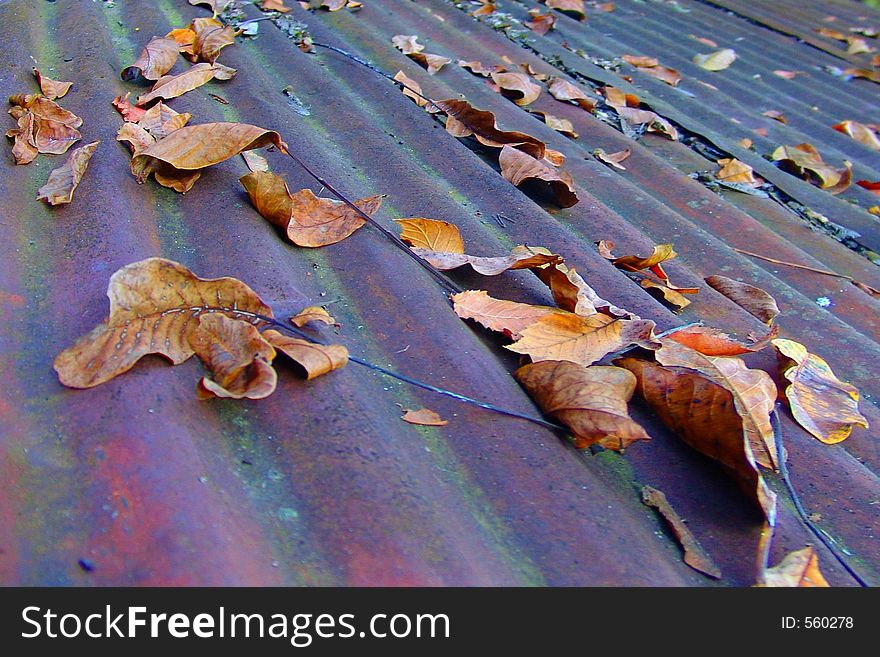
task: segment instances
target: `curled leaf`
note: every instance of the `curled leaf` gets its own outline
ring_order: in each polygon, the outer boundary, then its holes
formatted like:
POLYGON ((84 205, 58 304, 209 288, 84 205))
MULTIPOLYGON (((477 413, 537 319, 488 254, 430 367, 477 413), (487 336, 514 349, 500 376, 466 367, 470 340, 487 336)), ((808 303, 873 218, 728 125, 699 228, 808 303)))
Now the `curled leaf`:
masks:
POLYGON ((127 92, 124 97, 120 95, 112 102, 113 105, 122 116, 126 122, 138 122, 144 114, 147 111, 130 103, 128 99, 130 92, 127 92))
POLYGON ((787 553, 780 563, 773 567, 764 570, 759 585, 765 587, 830 587, 819 569, 818 557, 812 547, 807 547, 800 550, 787 553))
POLYGON ((509 256, 491 257, 485 257, 473 256, 462 253, 445 253, 422 248, 413 248, 414 252, 437 269, 443 271, 454 269, 468 264, 478 273, 488 276, 494 276, 509 270, 528 269, 561 262, 561 257, 555 254, 536 253, 528 247, 520 245, 513 248, 509 256))
POLYGON ((544 157, 546 147, 543 141, 524 133, 513 131, 502 131, 497 128, 494 113, 487 111, 477 110, 465 101, 454 99, 437 101, 437 105, 447 116, 446 131, 456 137, 464 137, 473 136, 483 144, 492 147, 501 147, 505 145, 511 145, 539 160, 544 157))
POLYGON ((72 85, 72 82, 67 82, 57 81, 42 75, 38 69, 34 68, 33 73, 37 80, 39 86, 43 95, 50 100, 54 100, 62 97, 66 95, 72 85))
POLYGON ((38 190, 37 200, 44 200, 51 205, 66 204, 72 202, 73 194, 86 170, 91 157, 100 142, 96 141, 72 151, 64 165, 55 169, 50 173, 47 183, 38 190))
POLYGON ((493 73, 503 71, 502 67, 496 65, 490 66, 486 66, 477 60, 472 61, 458 60, 458 65, 471 71, 473 74, 488 77, 493 73))
POLYGON ((784 339, 774 339, 772 343, 782 357, 784 377, 792 383, 784 391, 795 420, 815 437, 827 444, 836 444, 848 438, 854 426, 868 427, 867 419, 858 411, 859 392, 857 388, 837 378, 825 360, 811 353, 800 343, 784 339))
POLYGON ((782 145, 776 149, 771 156, 774 161, 778 161, 783 169, 793 174, 803 178, 823 189, 827 189, 831 194, 838 194, 845 190, 851 184, 852 164, 845 160, 843 169, 836 169, 832 166, 824 162, 820 154, 811 144, 803 143, 793 146, 782 145))
POLYGON ((751 343, 744 343, 717 329, 705 326, 690 326, 664 335, 666 339, 672 340, 708 356, 735 356, 758 351, 769 346, 778 333, 778 327, 774 326, 766 336, 751 343))
MULTIPOLYGON (((82 126, 82 119, 45 97, 38 95, 16 95, 9 98, 13 107, 8 111, 18 120, 19 130, 8 131, 6 136, 15 137, 17 147, 21 141, 28 147, 20 146, 18 152, 23 156, 32 154, 28 162, 40 153, 63 154, 77 141, 82 137, 76 128, 82 126)), ((16 164, 26 164, 16 154, 16 164)), ((17 153, 14 146, 13 153, 17 153)))
POLYGON ((728 68, 737 58, 736 52, 732 49, 721 49, 709 54, 698 54, 693 58, 693 62, 705 70, 714 71, 719 71, 728 68))
POLYGON ((469 290, 451 296, 454 306, 454 310, 457 316, 463 319, 472 319, 486 328, 495 331, 503 333, 514 340, 520 339, 522 330, 540 318, 550 314, 563 312, 556 308, 521 303, 490 297, 487 292, 480 290, 469 290))
POLYGON ((224 80, 229 79, 235 74, 235 70, 219 64, 200 63, 193 66, 185 72, 175 76, 164 76, 157 81, 149 92, 138 97, 137 105, 142 107, 157 99, 171 99, 182 95, 203 85, 214 78, 224 80))
POLYGON ((631 149, 626 149, 613 153, 606 153, 603 149, 599 148, 593 151, 593 155, 600 161, 613 167, 622 170, 626 170, 626 167, 620 163, 631 155, 631 149))
POLYGON ((769 325, 780 312, 774 298, 768 293, 762 289, 721 275, 714 275, 705 278, 706 283, 711 287, 765 323, 769 325))
MULTIPOLYGON (((575 268, 570 268, 562 264, 557 265, 550 265, 533 270, 544 283, 550 288, 554 301, 560 308, 578 315, 587 316, 601 312, 611 316, 632 319, 639 319, 627 311, 612 304, 599 296, 595 291, 577 272, 575 268)), ((536 252, 540 250, 531 246, 536 252)))
POLYGON ((391 40, 394 46, 403 53, 408 55, 424 51, 424 46, 418 43, 418 35, 394 35, 391 40))
POLYGON ((547 126, 573 139, 577 139, 578 135, 571 121, 540 111, 530 110, 531 113, 542 117, 547 126))
POLYGON ((306 373, 307 380, 311 380, 319 376, 344 367, 348 362, 349 355, 346 347, 339 345, 324 345, 284 335, 273 329, 264 331, 263 336, 274 348, 300 365, 306 373))
POLYGON ((401 418, 404 421, 411 424, 425 426, 444 426, 448 424, 448 420, 443 420, 435 411, 425 408, 415 410, 407 410, 401 418))
POLYGON ((584 5, 584 0, 545 0, 548 8, 554 9, 567 14, 579 20, 586 20, 586 15, 584 5))
POLYGON ((428 113, 435 113, 440 111, 430 103, 426 98, 422 96, 422 88, 418 83, 407 76, 401 71, 394 75, 394 80, 402 84, 402 91, 403 95, 413 100, 419 107, 423 107, 428 113))
POLYGON ((534 83, 526 73, 518 72, 500 72, 491 74, 492 79, 504 92, 508 92, 506 95, 510 96, 517 105, 524 106, 532 103, 539 97, 542 90, 540 86, 534 83))
POLYGON ((592 96, 588 96, 581 88, 567 81, 560 78, 551 78, 548 87, 548 92, 557 100, 564 102, 571 102, 579 106, 586 111, 592 112, 598 103, 598 98, 592 96))
POLYGON ((561 207, 566 208, 575 205, 578 201, 571 177, 564 171, 554 169, 523 151, 506 144, 502 149, 499 159, 502 176, 513 184, 519 186, 529 181, 536 181, 548 187, 556 203, 561 207))
POLYGON ((634 442, 651 439, 641 426, 631 419, 628 413, 627 404, 636 388, 636 378, 628 371, 619 367, 603 366, 586 367, 570 362, 549 360, 523 366, 516 371, 515 376, 545 414, 567 426, 572 432, 575 445, 579 450, 595 444, 617 451, 623 451, 634 442))
POLYGON ((190 58, 194 61, 200 61, 213 64, 223 48, 234 43, 235 32, 230 26, 226 26, 214 18, 198 18, 192 21, 191 27, 195 33, 195 37, 192 47, 192 54, 190 58))
POLYGON ((717 180, 728 182, 744 184, 754 186, 761 184, 761 181, 755 177, 752 167, 734 158, 722 158, 717 161, 720 168, 716 176, 717 180))
POLYGON ((629 107, 615 107, 618 115, 632 125, 646 125, 649 132, 657 132, 665 136, 674 141, 678 140, 678 133, 675 127, 664 118, 652 111, 645 110, 629 107))
POLYGON ((149 41, 135 62, 121 71, 121 78, 126 81, 133 81, 140 76, 149 80, 157 80, 171 70, 177 60, 179 47, 178 42, 170 38, 156 36, 149 41))
POLYGON ((833 129, 849 136, 873 150, 880 151, 880 141, 876 131, 861 123, 851 120, 847 120, 832 126, 833 129))
POLYGON ((543 36, 553 28, 556 22, 556 18, 550 12, 543 14, 538 10, 532 9, 534 10, 529 10, 530 21, 526 21, 524 24, 538 34, 543 36))
POLYGON ((312 322, 317 322, 329 325, 333 325, 337 322, 325 309, 319 306, 310 306, 305 308, 289 319, 295 326, 300 327, 312 322))

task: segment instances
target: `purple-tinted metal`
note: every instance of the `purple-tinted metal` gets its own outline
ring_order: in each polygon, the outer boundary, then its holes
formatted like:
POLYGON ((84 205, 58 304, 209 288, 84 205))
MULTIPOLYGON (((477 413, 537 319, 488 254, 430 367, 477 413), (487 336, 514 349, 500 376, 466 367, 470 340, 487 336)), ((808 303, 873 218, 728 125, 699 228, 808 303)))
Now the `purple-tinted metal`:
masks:
MULTIPOLYGON (((752 584, 759 518, 720 468, 681 444, 637 402, 632 410, 654 438, 622 455, 579 455, 550 431, 415 390, 354 366, 307 383, 283 371, 277 393, 263 402, 197 401, 193 392, 200 368, 194 361, 176 368, 150 358, 108 384, 85 392, 62 389, 50 367, 56 353, 107 315, 106 280, 121 265, 156 254, 180 261, 201 276, 235 275, 255 289, 281 316, 304 305, 325 304, 343 326, 335 337, 355 354, 440 386, 525 412, 538 412, 509 375, 517 363, 499 342, 457 319, 433 279, 369 227, 337 245, 311 251, 289 246, 251 208, 237 181, 245 168, 235 160, 208 169, 188 195, 134 182, 128 170, 128 152, 113 140, 120 120, 108 101, 135 86, 119 81, 118 72, 152 34, 162 34, 204 13, 182 1, 106 4, 29 1, 4 4, 0 18, 10 29, 4 95, 34 90, 29 55, 51 76, 75 82, 62 104, 84 118, 84 140, 103 140, 72 205, 51 209, 32 199, 60 158, 42 156, 27 168, 4 161, 2 222, 8 237, 0 246, 0 367, 7 381, 2 396, 0 583, 44 584, 540 584, 693 585, 712 584, 682 564, 678 548, 662 533, 662 524, 637 500, 638 483, 662 488, 724 571, 724 584, 752 584), (444 428, 417 428, 399 421, 399 405, 432 407, 451 422, 444 428), (95 564, 90 573, 76 565, 80 558, 95 564)), ((360 12, 309 13, 292 6, 315 38, 367 58, 391 74, 402 68, 434 98, 465 95, 474 105, 494 111, 501 126, 532 133, 566 154, 582 202, 550 215, 381 78, 334 53, 305 54, 268 22, 258 36, 226 49, 220 59, 240 74, 170 102, 199 121, 240 120, 278 130, 296 153, 351 197, 388 193, 378 219, 426 215, 456 222, 473 251, 493 255, 517 243, 540 244, 562 253, 605 296, 665 328, 698 318, 744 335, 763 326, 702 283, 702 276, 720 272, 763 286, 780 300, 783 332, 827 356, 838 374, 864 388, 863 412, 879 427, 880 415, 870 401, 877 393, 877 303, 851 286, 750 260, 730 250, 733 245, 838 270, 878 286, 877 267, 821 234, 809 233, 779 206, 724 200, 681 173, 701 160, 684 146, 648 139, 636 144, 582 111, 542 96, 535 107, 572 119, 582 136, 575 142, 562 137, 452 63, 432 78, 390 45, 393 34, 419 34, 431 53, 498 64, 504 57, 552 72, 547 63, 445 2, 410 3, 370 1, 360 12), (595 253, 595 239, 611 239, 627 252, 646 252, 655 241, 674 241, 680 256, 669 268, 676 281, 702 287, 693 304, 678 318, 595 253), (594 147, 633 149, 623 176, 584 158, 594 147), (286 86, 310 115, 295 112, 282 92, 286 86), (491 217, 496 211, 517 220, 502 230, 491 217), (817 295, 834 299, 830 311, 814 305, 817 295)), ((784 427, 793 477, 809 509, 822 515, 820 525, 846 547, 869 577, 877 577, 877 443, 863 430, 838 447, 823 446, 785 418, 784 427)), ((533 303, 549 303, 547 291, 527 272, 491 278, 456 273, 460 286, 533 303)), ((773 558, 813 540, 783 504, 773 558)), ((319 187, 290 161, 270 153, 272 168, 286 175, 291 188, 319 187)), ((822 568, 835 584, 853 583, 823 550, 822 568)), ((750 356, 752 365, 774 368, 772 354, 750 356)), ((559 28, 574 35, 587 28, 564 19, 559 28)), ((617 2, 622 15, 641 6, 617 2)), ((535 47, 560 48, 550 37, 535 47)))

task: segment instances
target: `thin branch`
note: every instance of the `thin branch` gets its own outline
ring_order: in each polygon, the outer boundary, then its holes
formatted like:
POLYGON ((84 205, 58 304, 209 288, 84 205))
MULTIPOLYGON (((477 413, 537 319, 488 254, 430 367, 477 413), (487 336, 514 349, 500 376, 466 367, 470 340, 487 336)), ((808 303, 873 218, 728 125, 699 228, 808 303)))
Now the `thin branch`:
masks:
POLYGON ((799 517, 807 527, 823 544, 834 556, 843 568, 863 587, 870 586, 865 580, 849 563, 834 543, 822 533, 809 517, 790 479, 784 456, 782 429, 777 409, 774 408, 771 418, 775 441, 776 450, 779 457, 779 472, 799 517))
POLYGON ((855 281, 852 277, 827 270, 820 269, 776 259, 748 251, 733 247, 733 251, 746 255, 773 263, 800 269, 829 276, 840 278, 851 281, 855 281))

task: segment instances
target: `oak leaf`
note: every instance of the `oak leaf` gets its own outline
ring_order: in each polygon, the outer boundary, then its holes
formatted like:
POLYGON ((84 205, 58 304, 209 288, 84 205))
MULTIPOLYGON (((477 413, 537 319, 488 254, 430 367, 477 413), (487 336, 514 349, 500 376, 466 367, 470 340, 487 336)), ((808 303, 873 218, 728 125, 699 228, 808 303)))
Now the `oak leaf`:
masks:
POLYGON ((43 95, 50 100, 54 100, 63 97, 68 92, 72 85, 72 82, 65 82, 59 81, 43 76, 38 69, 33 68, 33 73, 37 80, 39 86, 43 95))
POLYGON ((695 371, 685 367, 665 367, 649 361, 629 357, 616 360, 614 364, 632 371, 638 381, 637 390, 664 424, 690 446, 725 466, 734 476, 746 492, 757 504, 771 526, 775 524, 776 510, 776 495, 764 482, 751 451, 749 443, 744 437, 742 419, 736 410, 733 396, 730 391, 695 371))
POLYGON ((530 181, 535 181, 548 187, 556 203, 561 207, 566 208, 575 205, 578 201, 570 175, 561 170, 556 170, 525 152, 510 145, 503 145, 499 160, 502 176, 514 185, 519 186, 530 181))
POLYGON ((522 330, 540 318, 550 314, 565 312, 555 308, 521 303, 490 297, 487 292, 480 290, 469 290, 451 296, 454 306, 454 310, 457 316, 463 319, 471 319, 488 329, 502 333, 514 340, 520 339, 522 330))
POLYGON ((761 288, 720 275, 714 275, 705 278, 705 283, 763 322, 769 325, 780 312, 775 300, 772 296, 761 288))
POLYGON ((261 321, 255 315, 272 316, 272 311, 249 286, 234 278, 202 279, 180 264, 161 258, 150 258, 123 267, 111 276, 108 290, 110 313, 109 318, 55 358, 54 367, 63 385, 76 388, 90 388, 105 382, 130 369, 144 356, 150 354, 162 355, 176 365, 185 361, 194 353, 189 341, 202 315, 218 313, 254 323, 261 321))
POLYGON ((492 112, 475 109, 466 101, 454 99, 448 99, 435 102, 438 108, 447 114, 446 130, 449 134, 460 138, 473 136, 484 145, 499 148, 505 145, 511 145, 539 160, 544 157, 546 146, 542 141, 525 133, 514 131, 503 131, 498 129, 492 112))
POLYGON ((799 550, 787 553, 780 563, 773 567, 764 570, 758 586, 767 587, 830 587, 819 568, 818 557, 812 547, 807 547, 799 550))
POLYGON ((455 225, 448 222, 424 218, 406 218, 395 221, 400 224, 401 230, 400 238, 412 247, 447 253, 464 253, 464 242, 458 229, 455 225))
POLYGON ((758 351, 763 349, 770 345, 772 340, 778 336, 778 327, 774 326, 764 337, 749 343, 744 343, 717 329, 706 326, 690 326, 664 335, 666 339, 672 340, 708 356, 735 356, 758 351))
POLYGON ((837 378, 825 360, 811 353, 800 343, 784 339, 775 339, 771 342, 781 355, 783 376, 791 383, 784 392, 796 421, 816 438, 827 444, 836 444, 848 438, 854 426, 868 427, 868 421, 858 410, 859 392, 857 388, 837 378))
POLYGON ((549 360, 523 366, 514 373, 517 379, 546 415, 562 423, 572 431, 575 447, 583 449, 595 444, 617 451, 623 451, 634 442, 651 439, 641 426, 631 419, 628 413, 627 404, 636 388, 636 377, 628 371, 619 367, 601 366, 586 367, 572 362, 549 360))
POLYGON ((505 347, 512 351, 530 356, 533 362, 552 360, 565 360, 585 366, 591 365, 609 354, 633 345, 655 350, 659 345, 653 339, 654 322, 647 320, 632 320, 616 319, 598 313, 593 315, 583 316, 572 314, 547 314, 522 330, 522 337, 516 342, 505 347))
POLYGON ((38 190, 37 200, 44 200, 51 205, 66 204, 72 202, 73 194, 86 170, 91 157, 100 142, 96 141, 73 150, 64 165, 53 170, 50 174, 46 184, 38 190))
POLYGON ((736 52, 732 49, 721 49, 709 54, 698 54, 694 56, 693 62, 702 68, 709 71, 719 71, 728 68, 737 58, 736 52))
POLYGON ((548 85, 548 92, 557 100, 564 102, 571 102, 579 106, 586 111, 592 112, 598 103, 598 98, 592 96, 588 96, 581 88, 567 81, 560 78, 551 78, 548 85))
POLYGON ((319 306, 310 306, 305 308, 289 319, 295 326, 300 327, 312 322, 317 322, 329 325, 333 325, 337 322, 325 309, 319 306))
POLYGON ((425 408, 416 410, 408 409, 401 418, 405 422, 412 424, 424 426, 444 426, 448 424, 448 420, 443 420, 435 411, 425 408))
POLYGON ((197 388, 198 398, 262 399, 272 394, 277 386, 277 375, 271 363, 275 356, 275 350, 251 323, 218 314, 200 316, 198 323, 189 338, 191 348, 211 373, 211 378, 203 376, 197 388))
POLYGON ((177 60, 179 48, 178 42, 171 38, 155 36, 149 41, 134 63, 121 71, 121 78, 126 81, 133 81, 140 76, 149 80, 157 80, 171 70, 177 60))
POLYGON ((137 105, 141 107, 145 106, 152 101, 158 99, 169 99, 178 97, 205 84, 213 79, 227 80, 234 76, 236 71, 220 64, 198 63, 183 73, 173 76, 164 76, 155 83, 149 92, 138 97, 137 105))
POLYGON ((540 95, 542 90, 540 86, 534 83, 526 73, 518 72, 499 72, 491 74, 491 78, 500 89, 518 105, 523 106, 530 104, 536 100, 540 95))
POLYGON ((344 367, 348 362, 349 355, 346 347, 339 345, 324 345, 284 335, 273 329, 264 331, 263 336, 274 348, 300 365, 306 373, 307 380, 311 380, 319 376, 344 367))

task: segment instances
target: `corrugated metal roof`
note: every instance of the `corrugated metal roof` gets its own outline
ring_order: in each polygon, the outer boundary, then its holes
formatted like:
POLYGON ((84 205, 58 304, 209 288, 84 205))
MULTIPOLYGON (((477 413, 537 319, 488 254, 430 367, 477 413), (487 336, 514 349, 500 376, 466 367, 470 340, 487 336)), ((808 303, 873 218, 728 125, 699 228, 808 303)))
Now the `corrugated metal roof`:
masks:
MULTIPOLYGON (((116 3, 22 0, 0 6, 7 37, 0 89, 7 95, 32 90, 31 56, 45 73, 75 82, 63 105, 84 118, 83 136, 103 140, 71 206, 52 210, 32 199, 59 158, 42 157, 26 168, 4 162, 0 291, 2 395, 0 582, 30 584, 406 584, 701 585, 713 583, 687 567, 652 511, 639 502, 636 486, 647 483, 663 490, 722 569, 725 584, 751 585, 760 521, 731 479, 668 432, 637 402, 632 412, 654 438, 621 455, 577 453, 550 431, 419 391, 355 366, 308 383, 283 372, 276 394, 263 402, 197 401, 192 391, 200 369, 194 361, 173 369, 149 357, 125 375, 90 391, 63 390, 50 367, 56 354, 106 316, 106 280, 118 267, 156 254, 181 262, 203 277, 236 276, 280 313, 325 303, 342 325, 337 338, 359 356, 425 381, 523 412, 538 412, 510 375, 517 362, 495 340, 456 318, 432 277, 369 226, 338 245, 310 251, 289 246, 253 211, 238 183, 244 165, 232 160, 208 170, 185 196, 130 177, 127 149, 113 140, 120 121, 109 101, 133 87, 117 77, 148 39, 205 13, 180 0, 116 3), (419 428, 400 422, 398 405, 431 407, 451 422, 444 428, 419 428)), ((231 82, 211 84, 170 102, 199 121, 238 120, 278 130, 296 153, 350 197, 388 193, 378 218, 425 216, 454 221, 475 251, 497 254, 518 243, 539 244, 563 253, 604 297, 658 323, 660 329, 699 319, 744 335, 762 325, 702 282, 718 272, 764 287, 780 301, 782 332, 828 358, 838 375, 862 388, 862 412, 877 427, 878 302, 843 281, 746 258, 733 247, 833 270, 880 288, 878 267, 773 200, 711 190, 684 174, 716 167, 688 145, 648 135, 636 142, 590 114, 544 95, 532 106, 572 120, 581 138, 569 141, 453 63, 431 78, 390 44, 393 34, 418 34, 430 53, 491 64, 508 60, 575 81, 610 84, 631 91, 704 144, 738 156, 789 197, 859 234, 861 247, 880 251, 878 223, 862 209, 875 198, 858 188, 835 197, 779 171, 759 156, 781 143, 813 142, 829 162, 851 159, 858 178, 878 179, 878 155, 829 127, 843 119, 877 122, 877 87, 866 80, 844 80, 816 67, 848 67, 836 56, 740 16, 700 2, 618 2, 611 14, 590 10, 586 24, 562 16, 547 36, 512 39, 447 2, 368 1, 361 11, 308 12, 290 3, 313 37, 367 59, 390 74, 402 68, 434 99, 465 95, 474 106, 492 110, 503 128, 531 133, 565 154, 581 203, 550 213, 498 175, 494 165, 446 132, 390 84, 348 59, 326 51, 306 55, 271 23, 224 51, 221 60, 240 71, 231 82), (677 317, 594 252, 597 239, 611 239, 628 253, 645 253, 656 242, 673 241, 680 256, 667 267, 676 282, 702 288, 694 303, 677 317), (685 75, 677 89, 624 67, 633 85, 575 52, 598 58, 653 54, 685 75), (735 48, 740 58, 728 71, 712 74, 691 64, 692 55, 708 50, 689 33, 735 48), (633 150, 621 175, 588 156, 594 148, 633 150), (765 109, 784 110, 788 126, 760 116, 765 109), (790 82, 771 74, 775 68, 806 71, 790 82), (755 154, 734 144, 745 135, 755 140, 755 154), (516 220, 502 228, 491 217, 496 212, 516 220), (297 108, 281 90, 290 86, 297 108), (750 130, 767 127, 766 140, 750 130)), ((879 582, 877 434, 858 430, 843 445, 825 447, 783 417, 790 469, 805 505, 871 581, 879 582)), ((526 272, 491 278, 455 272, 458 285, 533 303, 550 303, 547 291, 526 272)), ((816 541, 783 503, 773 557, 816 541)), ((787 15, 795 28, 808 31, 817 13, 837 13, 847 26, 869 10, 835 2, 832 8, 787 15)), ((273 169, 286 175, 291 188, 320 188, 291 161, 272 158, 273 169)), ((834 584, 854 583, 821 547, 822 568, 834 584)), ((499 2, 499 10, 523 19, 533 2, 499 2)), ((750 355, 749 364, 774 368, 772 353, 750 355)))

